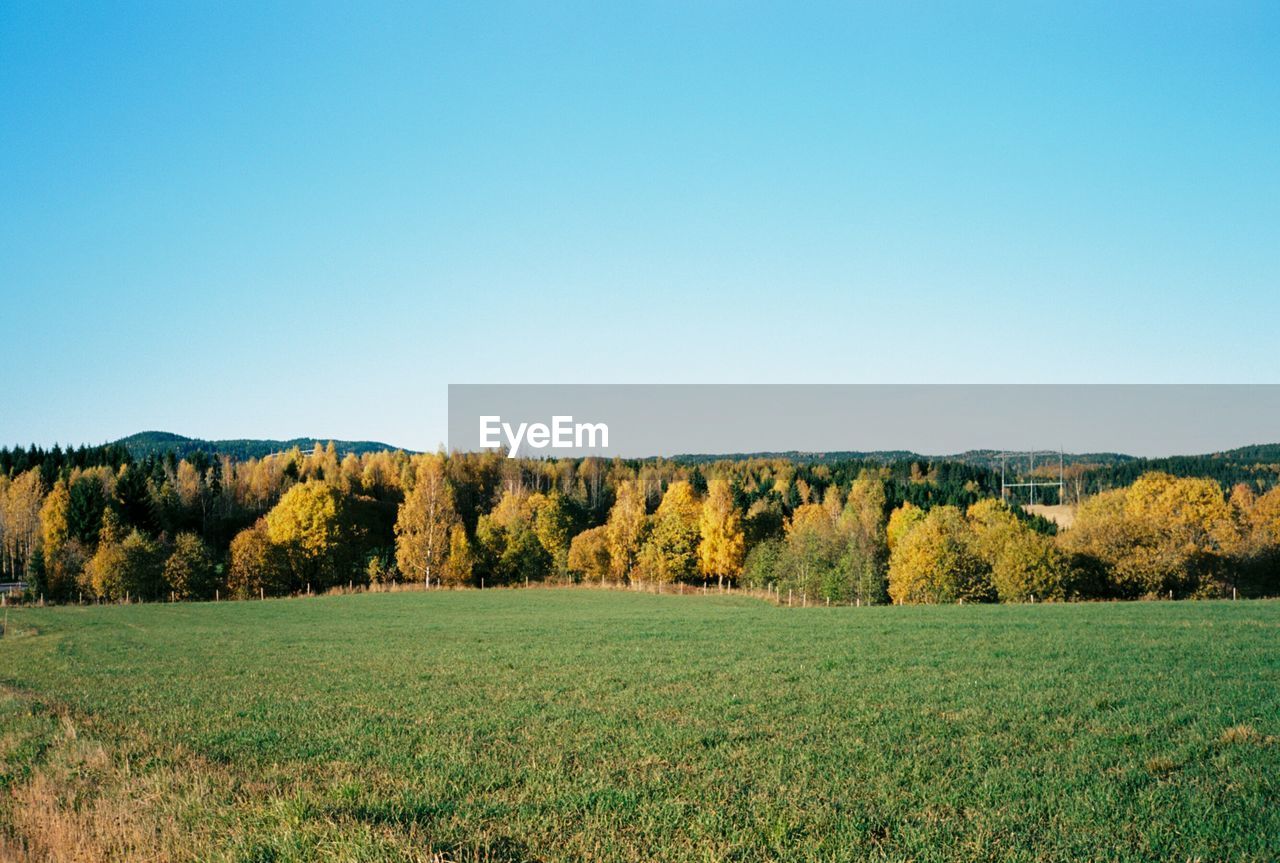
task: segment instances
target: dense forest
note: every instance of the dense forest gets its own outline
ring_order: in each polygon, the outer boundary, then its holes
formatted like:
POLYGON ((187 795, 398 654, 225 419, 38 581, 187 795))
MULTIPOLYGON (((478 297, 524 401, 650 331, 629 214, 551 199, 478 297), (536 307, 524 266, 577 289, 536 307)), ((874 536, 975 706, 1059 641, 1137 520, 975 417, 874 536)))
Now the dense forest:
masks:
MULTIPOLYGON (((286 440, 249 439, 209 440, 187 437, 167 432, 149 431, 134 434, 114 442, 125 447, 135 459, 149 456, 163 456, 171 452, 181 458, 199 451, 214 456, 227 455, 240 460, 263 457, 295 448, 310 450, 317 445, 324 446, 329 442, 325 439, 297 438, 286 440)), ((340 456, 349 453, 360 454, 392 449, 388 444, 372 441, 350 441, 334 440, 334 444, 340 456)))
MULTIPOLYGON (((118 443, 97 447, 0 449, 0 580, 25 583, 28 597, 53 601, 117 601, 284 595, 349 585, 419 583, 425 586, 500 585, 533 581, 728 584, 840 603, 1060 600, 1275 593, 1280 591, 1280 461, 1274 447, 1182 459, 1071 458, 1064 471, 1075 524, 1068 530, 1000 501, 1000 471, 990 452, 932 461, 908 454, 778 455, 660 459, 510 459, 499 453, 414 454, 382 448, 295 445, 258 456, 182 448, 160 451, 118 443)), ((1056 480, 1057 463, 1044 468, 1056 480)))

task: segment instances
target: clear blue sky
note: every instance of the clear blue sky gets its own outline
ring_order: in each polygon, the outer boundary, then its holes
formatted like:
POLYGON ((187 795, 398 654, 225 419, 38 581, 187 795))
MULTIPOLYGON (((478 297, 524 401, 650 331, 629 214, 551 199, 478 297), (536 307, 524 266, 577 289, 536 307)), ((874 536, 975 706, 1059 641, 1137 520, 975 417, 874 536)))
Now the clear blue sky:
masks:
POLYGON ((0 442, 97 442, 151 427, 202 437, 334 436, 429 448, 444 438, 447 382, 1280 382, 1280 6, 1274 3, 850 3, 484 4, 71 4, 0 1, 0 369, 0 442))

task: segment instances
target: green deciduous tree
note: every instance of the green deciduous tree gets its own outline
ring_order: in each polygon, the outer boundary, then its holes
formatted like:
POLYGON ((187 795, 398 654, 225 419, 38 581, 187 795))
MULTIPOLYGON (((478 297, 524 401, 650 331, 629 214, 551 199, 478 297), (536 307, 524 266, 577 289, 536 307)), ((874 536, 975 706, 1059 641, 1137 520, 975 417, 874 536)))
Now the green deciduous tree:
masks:
POLYGON ((690 484, 686 481, 675 481, 668 487, 654 515, 643 545, 637 559, 637 568, 645 579, 665 583, 692 579, 698 571, 699 523, 702 507, 694 495, 690 484))
POLYGON ((154 541, 135 529, 119 540, 111 536, 104 537, 85 569, 89 586, 95 595, 108 600, 134 598, 146 600, 164 598, 165 584, 163 577, 163 556, 160 548, 154 541))
POLYGON ((533 497, 517 490, 506 491, 492 512, 481 516, 476 530, 477 558, 489 583, 510 583, 544 579, 552 572, 553 558, 539 539, 535 527, 533 497))
POLYGON ((887 577, 888 555, 886 508, 886 490, 882 480, 865 471, 852 483, 844 508, 837 519, 837 530, 845 546, 841 566, 847 573, 853 599, 863 604, 882 603, 887 597, 887 577))
POLYGON ((563 495, 554 490, 547 494, 537 493, 530 496, 529 504, 532 514, 534 532, 542 546, 551 557, 553 564, 553 572, 558 576, 565 576, 568 571, 568 556, 573 526, 573 519, 567 502, 563 495))
POLYGON ((165 582, 178 599, 204 599, 211 598, 218 586, 217 566, 209 549, 197 534, 190 532, 182 532, 175 537, 172 550, 165 563, 163 573, 165 582))

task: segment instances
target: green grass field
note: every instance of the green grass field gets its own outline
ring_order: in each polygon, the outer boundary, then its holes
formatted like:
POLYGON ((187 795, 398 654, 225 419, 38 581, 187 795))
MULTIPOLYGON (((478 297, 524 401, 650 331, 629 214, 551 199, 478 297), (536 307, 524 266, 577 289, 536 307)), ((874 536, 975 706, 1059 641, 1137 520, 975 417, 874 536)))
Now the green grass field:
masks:
POLYGON ((0 649, 0 776, 7 841, 0 853, 16 859, 641 861, 798 860, 1280 860, 1280 603, 1259 601, 915 608, 779 608, 737 596, 683 597, 565 589, 372 594, 261 602, 12 610, 0 649))

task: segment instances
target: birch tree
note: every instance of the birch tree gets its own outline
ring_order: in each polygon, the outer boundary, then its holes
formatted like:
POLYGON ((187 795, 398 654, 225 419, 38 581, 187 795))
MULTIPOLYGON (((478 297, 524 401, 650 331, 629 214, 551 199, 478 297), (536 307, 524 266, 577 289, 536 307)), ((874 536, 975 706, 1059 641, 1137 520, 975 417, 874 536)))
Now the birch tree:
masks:
POLYGON ((397 565, 407 580, 424 582, 428 587, 433 577, 439 580, 448 553, 453 525, 460 523, 455 506, 453 489, 445 475, 443 458, 437 454, 421 458, 416 467, 413 486, 400 507, 395 528, 397 565))

